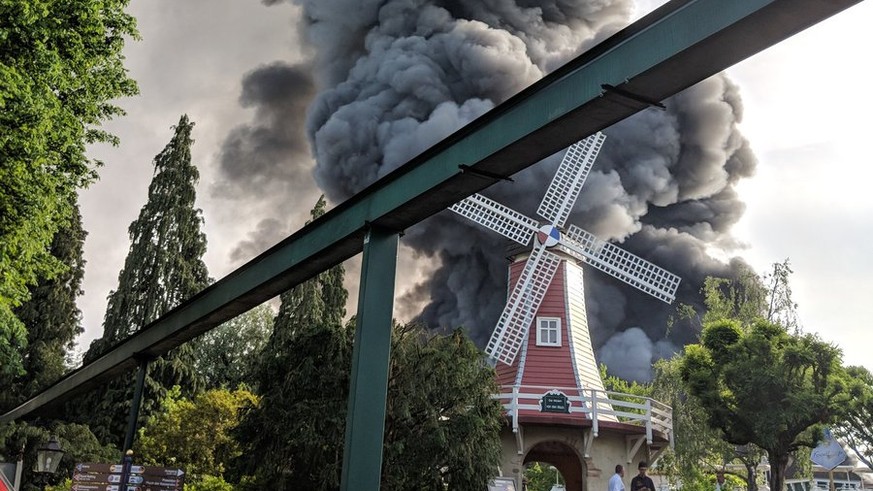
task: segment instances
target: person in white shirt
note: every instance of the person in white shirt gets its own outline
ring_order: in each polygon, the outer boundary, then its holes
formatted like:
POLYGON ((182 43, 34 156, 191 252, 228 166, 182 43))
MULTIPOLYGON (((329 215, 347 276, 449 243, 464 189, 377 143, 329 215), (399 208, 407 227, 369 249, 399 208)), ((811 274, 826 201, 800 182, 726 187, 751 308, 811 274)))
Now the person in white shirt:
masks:
POLYGON ((625 487, 622 479, 624 475, 624 471, 623 466, 619 464, 615 466, 615 473, 610 479, 608 485, 608 491, 625 491, 625 487))

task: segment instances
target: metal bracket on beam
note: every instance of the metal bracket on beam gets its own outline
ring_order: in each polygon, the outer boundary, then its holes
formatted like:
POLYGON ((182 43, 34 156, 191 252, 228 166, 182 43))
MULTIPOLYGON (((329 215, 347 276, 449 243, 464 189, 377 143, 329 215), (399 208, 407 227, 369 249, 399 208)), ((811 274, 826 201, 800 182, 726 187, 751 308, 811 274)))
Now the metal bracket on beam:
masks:
POLYGON ((666 110, 666 106, 660 102, 631 92, 614 86, 609 84, 601 84, 601 88, 608 93, 612 93, 617 95, 649 106, 658 108, 662 110, 666 110))
POLYGON ((494 180, 503 180, 511 182, 515 182, 511 177, 475 168, 465 164, 459 164, 458 167, 462 173, 469 173, 469 174, 494 180))

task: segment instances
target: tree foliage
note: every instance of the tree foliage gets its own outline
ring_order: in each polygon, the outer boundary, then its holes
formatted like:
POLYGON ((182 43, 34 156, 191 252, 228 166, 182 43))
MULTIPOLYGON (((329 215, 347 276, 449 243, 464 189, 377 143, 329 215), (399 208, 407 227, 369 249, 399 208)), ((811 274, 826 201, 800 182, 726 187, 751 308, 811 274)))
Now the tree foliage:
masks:
POLYGON ((774 263, 771 272, 760 276, 747 266, 741 266, 739 273, 735 279, 709 277, 705 279, 703 293, 706 310, 702 318, 702 324, 727 318, 736 319, 744 325, 748 325, 759 319, 764 319, 781 325, 795 332, 801 331, 797 312, 797 304, 793 301, 790 280, 791 271, 789 259, 779 263, 774 263))
POLYGON ((654 367, 654 377, 651 387, 651 397, 671 405, 673 413, 674 448, 658 461, 658 471, 665 475, 675 483, 708 490, 716 472, 725 472, 728 479, 742 480, 748 491, 757 490, 756 476, 757 468, 762 461, 763 451, 754 445, 737 446, 722 440, 720 430, 709 425, 706 410, 695 397, 690 397, 681 375, 682 357, 675 357, 668 360, 659 360, 654 367), (728 464, 740 464, 745 471, 739 472, 728 470, 728 464))
POLYGON ((873 375, 865 367, 849 367, 847 370, 855 384, 854 388, 853 397, 849 404, 847 414, 835 425, 835 430, 840 439, 845 441, 863 463, 873 469, 873 375))
POLYGON ((408 325, 395 329, 392 342, 381 488, 388 491, 414 489, 440 491, 446 489, 486 489, 499 464, 501 453, 499 434, 502 423, 503 406, 492 397, 497 391, 493 370, 486 366, 479 350, 459 328, 448 335, 427 335, 421 326, 408 325))
POLYGON ((160 408, 139 431, 139 438, 134 448, 137 460, 143 464, 184 468, 192 484, 204 481, 212 482, 217 478, 223 478, 230 462, 241 455, 241 447, 233 437, 233 432, 239 423, 239 415, 244 409, 258 405, 258 397, 243 388, 232 391, 224 389, 215 389, 200 393, 192 399, 182 398, 180 388, 174 387, 162 401, 160 408))
MULTIPOLYGON (((240 460, 240 473, 252 475, 255 488, 290 489, 333 489, 338 486, 342 460, 342 449, 351 358, 352 328, 343 324, 346 294, 342 284, 344 269, 339 265, 304 282, 282 295, 280 308, 270 338, 260 355, 255 378, 262 400, 260 405, 247 413, 236 433, 247 450, 240 460)), ((322 197, 311 212, 312 220, 324 214, 325 202, 322 197)))
POLYGON ((38 489, 34 484, 36 474, 32 471, 36 462, 36 449, 47 443, 52 436, 56 436, 65 453, 56 473, 50 477, 50 482, 61 483, 65 476, 72 476, 75 463, 86 462, 108 462, 120 460, 120 452, 108 445, 102 445, 87 426, 56 421, 43 421, 38 425, 19 422, 0 425, 0 456, 13 460, 24 449, 24 470, 22 491, 30 491, 38 489))
POLYGON ((790 454, 802 446, 813 447, 818 439, 820 425, 836 420, 851 397, 839 349, 811 335, 789 334, 783 326, 761 319, 745 326, 733 318, 710 321, 704 327, 700 344, 686 346, 680 369, 683 382, 705 411, 710 425, 721 431, 723 440, 733 445, 755 444, 767 452, 771 466, 771 489, 782 489, 785 468, 790 454))
MULTIPOLYGON (((347 294, 343 286, 343 266, 336 266, 284 293, 272 334, 260 357, 256 380, 263 401, 247 413, 236 433, 246 448, 240 462, 238 478, 253 489, 286 489, 335 490, 340 486, 355 320, 343 324, 347 294)), ((500 453, 499 432, 503 410, 491 396, 495 392, 493 371, 484 364, 478 350, 459 330, 449 336, 426 336, 420 327, 396 328, 392 340, 383 462, 382 489, 484 489, 496 468, 500 453)), ((324 212, 324 202, 322 198, 311 213, 314 220, 324 212)))
POLYGON ((81 1, 61 3, 44 0, 2 0, 0 4, 0 114, 0 240, 0 369, 8 374, 21 373, 19 350, 25 343, 25 330, 11 310, 28 299, 28 287, 42 278, 50 279, 64 270, 62 262, 50 254, 50 246, 57 230, 72 219, 75 192, 95 179, 97 163, 89 161, 85 155, 85 144, 97 142, 115 142, 114 137, 99 128, 102 122, 122 112, 111 100, 136 93, 136 86, 124 70, 122 51, 125 37, 137 36, 134 18, 123 12, 128 0, 81 1))
POLYGON ((65 267, 63 272, 52 278, 42 278, 30 288, 30 299, 13 312, 27 329, 27 345, 21 351, 23 373, 15 378, 0 371, 0 385, 9 389, 0 393, 0 411, 13 407, 46 387, 61 377, 66 370, 65 357, 68 350, 72 349, 75 337, 82 332, 81 313, 76 305, 76 297, 81 294, 81 284, 84 273, 84 262, 82 253, 85 234, 81 226, 81 218, 76 206, 72 219, 55 234, 50 251, 65 267))
MULTIPOLYGON (((201 210, 195 208, 196 189, 199 173, 191 161, 191 132, 194 125, 184 114, 176 126, 171 142, 154 158, 155 174, 149 186, 147 202, 129 228, 131 247, 119 276, 118 288, 110 293, 103 326, 103 336, 92 344, 84 359, 94 359, 116 343, 124 339, 207 286, 210 280, 202 257, 206 249, 206 239, 201 230, 202 221, 201 210)), ((179 384, 186 395, 193 394, 199 384, 194 365, 191 345, 183 345, 151 363, 143 398, 141 417, 146 418, 157 406, 169 388, 179 384)), ((92 429, 103 439, 122 441, 133 388, 131 375, 102 387, 97 397, 99 402, 85 405, 94 416, 90 419, 92 429)))
POLYGON ((270 305, 263 304, 237 317, 206 333, 191 343, 194 352, 195 368, 204 381, 206 388, 235 388, 243 384, 256 389, 255 370, 259 357, 270 335, 275 315, 270 305))
POLYGON ((561 480, 559 471, 554 467, 548 464, 542 464, 539 462, 533 462, 526 467, 524 473, 524 480, 527 485, 523 488, 527 491, 551 491, 554 484, 561 480))

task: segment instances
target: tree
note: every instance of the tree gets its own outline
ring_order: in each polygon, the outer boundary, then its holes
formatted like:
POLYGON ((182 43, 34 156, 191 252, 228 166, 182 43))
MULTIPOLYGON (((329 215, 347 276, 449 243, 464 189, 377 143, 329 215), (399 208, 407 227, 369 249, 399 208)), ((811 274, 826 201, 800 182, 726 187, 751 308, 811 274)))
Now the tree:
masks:
POLYGON ((258 358, 269 338, 275 314, 269 305, 263 304, 237 317, 206 333, 192 343, 196 371, 203 377, 206 388, 224 388, 233 389, 243 384, 256 389, 254 374, 258 358))
POLYGON ((13 311, 27 329, 27 345, 20 351, 24 373, 17 377, 4 377, 0 373, 0 385, 9 388, 0 395, 0 410, 9 409, 43 389, 61 377, 66 370, 65 359, 67 351, 73 347, 75 337, 82 332, 81 313, 76 305, 76 297, 81 294, 81 284, 84 272, 84 261, 82 255, 85 234, 81 226, 81 217, 76 206, 70 223, 57 231, 53 239, 50 253, 64 265, 64 271, 52 278, 40 278, 37 284, 30 288, 30 299, 13 311))
POLYGON ((796 332, 801 330, 797 313, 797 305, 793 300, 790 285, 790 276, 792 272, 788 258, 781 263, 773 263, 772 272, 760 276, 747 266, 742 266, 736 278, 732 280, 724 278, 706 277, 702 291, 706 310, 702 319, 702 324, 726 318, 738 319, 745 326, 759 319, 764 319, 781 325, 796 332))
POLYGON ((539 462, 534 462, 526 467, 524 473, 524 479, 527 485, 523 488, 527 491, 551 491, 552 487, 559 479, 559 471, 554 467, 548 464, 542 464, 539 462))
MULTIPOLYGON (((347 294, 343 286, 344 271, 340 264, 284 293, 271 337, 262 353, 256 376, 262 403, 246 414, 236 433, 246 449, 238 465, 238 478, 253 489, 288 489, 333 490, 340 487, 355 319, 343 324, 347 294)), ((426 337, 420 327, 395 328, 392 341, 383 462, 382 489, 484 489, 496 469, 500 454, 499 430, 502 422, 502 407, 490 397, 496 392, 493 371, 484 364, 480 352, 459 330, 449 336, 426 337)), ((324 212, 325 203, 322 197, 311 213, 314 220, 324 212)))
MULTIPOLYGON (((346 294, 342 285, 343 267, 338 265, 282 294, 280 307, 271 336, 260 356, 255 379, 262 399, 261 404, 247 413, 236 433, 247 449, 239 465, 241 474, 252 474, 256 489, 334 489, 338 487, 342 461, 342 450, 351 358, 352 326, 343 324, 346 294)), ((311 212, 313 220, 323 215, 326 204, 322 196, 311 212)))
POLYGON ((835 426, 835 431, 841 440, 845 441, 863 463, 869 467, 873 468, 873 375, 865 367, 849 367, 847 370, 854 383, 853 390, 853 396, 849 404, 847 413, 835 426))
POLYGON ((501 456, 500 431, 503 421, 503 407, 493 396, 497 392, 494 371, 486 365, 480 352, 460 328, 448 335, 427 335, 422 326, 411 324, 395 329, 392 338, 392 353, 390 366, 381 489, 388 491, 414 489, 440 491, 447 489, 486 489, 498 466, 501 456))
MULTIPOLYGON (((184 114, 176 126, 171 142, 154 158, 155 174, 149 186, 147 202, 129 228, 131 246, 120 274, 118 288, 110 293, 103 325, 103 337, 94 341, 85 357, 86 361, 97 357, 114 344, 122 340, 206 287, 210 280, 202 257, 206 249, 206 239, 201 230, 202 221, 201 210, 194 207, 199 173, 191 161, 191 132, 194 125, 184 114)), ((199 384, 193 361, 192 347, 183 345, 151 363, 144 392, 141 418, 145 419, 154 410, 169 388, 180 384, 184 395, 193 395, 199 384)), ((99 403, 86 405, 93 416, 91 428, 103 439, 113 439, 119 443, 124 434, 132 391, 131 377, 124 377, 101 388, 99 403)))
POLYGON ((35 490, 33 469, 36 462, 36 449, 46 443, 53 436, 57 437, 65 453, 56 473, 50 477, 55 482, 61 482, 65 476, 72 475, 76 462, 105 462, 118 461, 121 457, 119 452, 111 446, 101 444, 87 426, 56 421, 42 421, 40 425, 18 422, 0 425, 0 457, 11 459, 17 456, 22 449, 24 450, 24 472, 22 489, 28 491, 35 490))
POLYGON ((258 398, 249 391, 242 389, 231 391, 224 389, 215 389, 200 393, 192 399, 182 398, 180 388, 174 387, 163 400, 160 410, 154 413, 139 431, 139 439, 134 448, 138 461, 147 465, 176 466, 183 468, 190 479, 189 484, 222 480, 230 462, 241 454, 241 447, 233 437, 233 432, 239 423, 239 415, 245 408, 257 406, 258 398))
POLYGON ((709 488, 709 479, 714 477, 717 472, 724 472, 730 480, 732 474, 744 482, 748 491, 756 491, 757 468, 763 457, 763 451, 754 445, 738 447, 723 440, 719 430, 710 426, 707 420, 707 413, 696 398, 690 397, 681 377, 681 356, 670 359, 659 360, 654 367, 654 377, 651 387, 651 397, 671 405, 673 412, 674 449, 660 459, 658 465, 659 472, 667 475, 673 482, 694 488, 709 488), (746 471, 740 473, 732 473, 728 468, 728 464, 741 464, 746 471))
POLYGON ((851 397, 839 349, 811 335, 789 334, 783 326, 761 319, 747 326, 734 319, 722 319, 705 323, 700 344, 686 346, 680 369, 682 378, 690 394, 696 397, 706 413, 709 424, 722 432, 722 439, 733 445, 754 444, 767 452, 771 468, 771 489, 783 489, 784 473, 791 453, 802 447, 814 447, 819 439, 821 425, 837 421, 851 397))
POLYGON ((123 112, 109 101, 136 93, 136 86, 124 69, 122 51, 125 37, 136 37, 135 20, 124 12, 128 0, 84 1, 61 3, 38 0, 5 0, 0 7, 0 133, 0 246, 0 371, 16 376, 22 370, 19 352, 25 342, 25 328, 11 311, 28 299, 28 287, 42 278, 49 279, 65 270, 62 262, 50 254, 50 246, 58 229, 68 224, 73 217, 75 192, 95 179, 98 162, 89 161, 85 155, 85 145, 97 142, 116 142, 115 137, 99 129, 102 122, 123 112))

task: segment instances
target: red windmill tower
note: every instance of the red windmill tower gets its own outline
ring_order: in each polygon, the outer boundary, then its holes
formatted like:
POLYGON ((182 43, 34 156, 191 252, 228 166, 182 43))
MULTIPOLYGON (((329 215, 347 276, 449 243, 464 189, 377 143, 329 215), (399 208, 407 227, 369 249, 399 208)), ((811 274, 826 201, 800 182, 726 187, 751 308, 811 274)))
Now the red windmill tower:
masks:
MULTIPOLYGON (((566 428, 570 432, 585 428, 577 454, 589 460, 593 441, 605 427, 626 435, 626 459, 629 464, 645 441, 651 449, 657 439, 670 440, 670 408, 651 400, 641 400, 636 403, 614 398, 604 390, 590 340, 584 299, 582 264, 588 264, 668 303, 672 302, 680 280, 677 276, 574 225, 562 229, 606 136, 599 133, 571 146, 567 151, 537 211, 547 223, 541 223, 481 195, 474 195, 454 205, 451 210, 507 237, 526 247, 533 237, 533 249, 513 256, 510 268, 510 295, 486 349, 487 355, 495 361, 501 400, 510 419, 518 454, 528 463, 530 447, 523 440, 523 426, 566 428)), ((580 489, 589 480, 580 475, 574 488, 580 489)))

